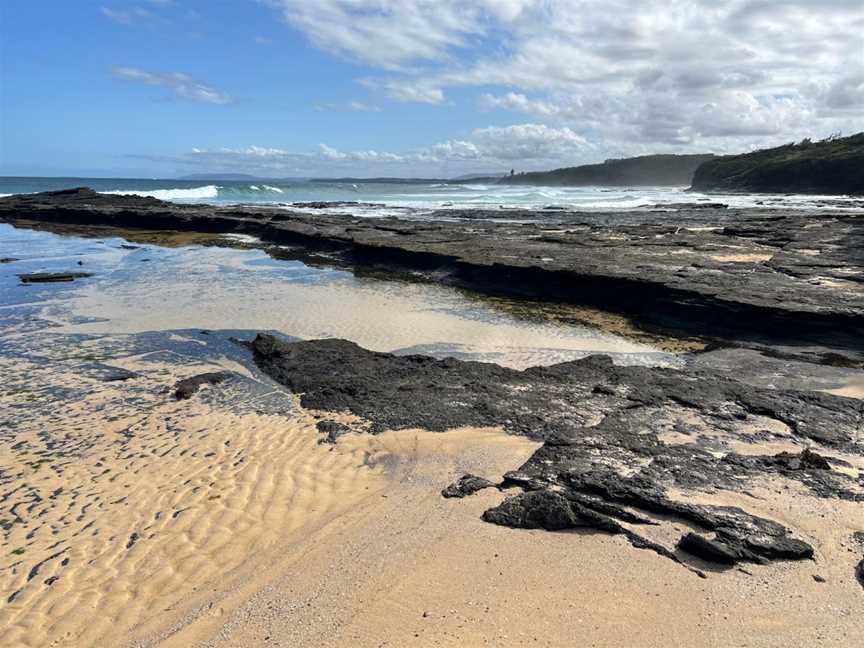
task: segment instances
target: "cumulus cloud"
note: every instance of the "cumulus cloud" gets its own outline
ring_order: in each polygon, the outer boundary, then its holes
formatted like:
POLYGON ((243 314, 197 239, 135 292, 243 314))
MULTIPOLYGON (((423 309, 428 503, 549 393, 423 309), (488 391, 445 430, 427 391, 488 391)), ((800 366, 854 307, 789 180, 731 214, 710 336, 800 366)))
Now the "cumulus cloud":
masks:
POLYGON ((165 73, 154 73, 131 67, 116 66, 111 69, 112 76, 118 79, 142 83, 147 85, 164 87, 170 90, 178 97, 194 101, 221 105, 231 103, 232 99, 229 95, 203 83, 181 72, 165 73))
POLYGON ((501 170, 516 166, 522 169, 537 169, 559 164, 577 164, 590 161, 595 152, 591 144, 568 127, 555 128, 540 124, 527 123, 503 127, 477 128, 463 139, 451 139, 418 149, 397 152, 372 149, 345 151, 325 143, 319 144, 316 150, 306 152, 256 145, 240 148, 193 149, 184 155, 163 157, 141 156, 151 161, 171 164, 184 170, 245 172, 263 176, 368 175, 438 174, 445 176, 457 172, 501 170))
POLYGON ((485 157, 495 160, 511 161, 516 160, 560 160, 575 159, 582 156, 589 145, 586 139, 567 127, 552 128, 545 125, 529 123, 504 127, 491 127, 475 130, 473 134, 474 141, 485 157))
POLYGON ((480 109, 523 113, 571 130, 616 150, 650 147, 733 149, 860 127, 862 46, 864 4, 857 0, 650 0, 635 3, 628 0, 420 0, 265 0, 284 20, 322 50, 378 70, 379 76, 364 81, 397 101, 446 104, 452 88, 477 88, 480 109))

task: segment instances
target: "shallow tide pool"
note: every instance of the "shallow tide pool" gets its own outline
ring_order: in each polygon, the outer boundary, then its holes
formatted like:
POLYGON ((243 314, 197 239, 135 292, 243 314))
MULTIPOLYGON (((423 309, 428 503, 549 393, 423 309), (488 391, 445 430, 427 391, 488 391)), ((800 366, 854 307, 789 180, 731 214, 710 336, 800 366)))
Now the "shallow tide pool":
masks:
POLYGON ((19 259, 0 265, 0 303, 8 335, 13 320, 23 318, 49 323, 54 333, 106 335, 196 329, 212 330, 275 331, 296 338, 345 338, 371 350, 403 353, 414 352, 491 361, 517 368, 560 362, 595 353, 611 354, 617 363, 675 364, 675 355, 662 352, 650 344, 544 314, 542 308, 489 299, 438 285, 361 277, 340 270, 312 267, 298 261, 272 259, 263 250, 195 245, 174 247, 134 244, 115 237, 96 239, 20 229, 0 224, 0 256, 19 259), (93 276, 67 283, 21 285, 17 273, 70 270, 92 272, 93 276))

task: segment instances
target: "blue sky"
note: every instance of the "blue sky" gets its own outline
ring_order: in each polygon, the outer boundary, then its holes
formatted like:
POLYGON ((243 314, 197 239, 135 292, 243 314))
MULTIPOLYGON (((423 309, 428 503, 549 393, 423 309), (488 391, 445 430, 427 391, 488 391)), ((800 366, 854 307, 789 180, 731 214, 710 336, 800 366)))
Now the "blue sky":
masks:
POLYGON ((619 0, 217 0, 5 1, 0 4, 0 175, 171 176, 205 172, 244 172, 271 177, 309 175, 456 175, 467 172, 546 168, 651 152, 733 151, 864 128, 864 9, 859 1, 671 0, 632 3, 619 0))

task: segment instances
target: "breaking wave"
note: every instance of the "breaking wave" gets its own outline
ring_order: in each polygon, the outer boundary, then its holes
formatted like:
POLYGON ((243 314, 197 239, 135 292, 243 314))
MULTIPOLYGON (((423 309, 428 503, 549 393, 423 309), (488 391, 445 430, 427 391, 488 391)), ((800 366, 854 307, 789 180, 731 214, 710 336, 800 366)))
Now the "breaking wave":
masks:
POLYGON ((135 195, 145 197, 150 197, 168 201, 173 200, 208 199, 217 198, 220 187, 212 185, 184 189, 182 188, 161 189, 143 190, 120 190, 106 191, 100 192, 105 194, 120 195, 135 195))

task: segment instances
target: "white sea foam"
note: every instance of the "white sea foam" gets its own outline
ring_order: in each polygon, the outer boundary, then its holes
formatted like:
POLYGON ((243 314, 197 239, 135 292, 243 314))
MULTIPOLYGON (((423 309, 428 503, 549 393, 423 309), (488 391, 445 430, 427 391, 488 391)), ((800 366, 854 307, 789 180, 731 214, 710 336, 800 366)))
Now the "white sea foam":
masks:
POLYGON ((135 195, 145 197, 151 197, 163 200, 209 199, 218 197, 218 191, 220 187, 213 185, 184 189, 180 188, 147 190, 125 190, 105 191, 100 193, 116 195, 135 195))
POLYGON ((266 185, 262 185, 263 188, 270 191, 278 193, 284 193, 283 190, 277 187, 266 185))

